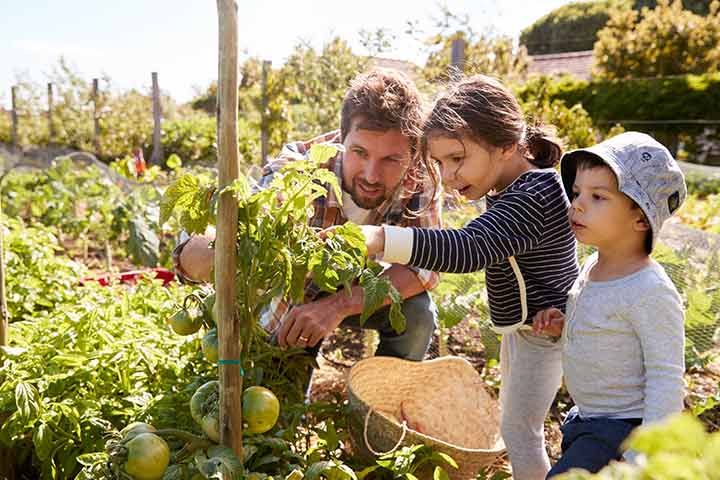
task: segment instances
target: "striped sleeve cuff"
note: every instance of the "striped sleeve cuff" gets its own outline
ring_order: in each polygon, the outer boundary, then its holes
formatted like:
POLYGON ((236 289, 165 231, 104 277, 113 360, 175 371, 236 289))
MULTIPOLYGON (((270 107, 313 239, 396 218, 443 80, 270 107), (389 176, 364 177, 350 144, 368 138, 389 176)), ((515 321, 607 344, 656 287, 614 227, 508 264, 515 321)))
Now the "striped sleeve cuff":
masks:
POLYGON ((412 254, 414 239, 413 231, 411 228, 383 225, 385 237, 385 243, 383 255, 383 261, 390 263, 403 264, 409 263, 412 254))

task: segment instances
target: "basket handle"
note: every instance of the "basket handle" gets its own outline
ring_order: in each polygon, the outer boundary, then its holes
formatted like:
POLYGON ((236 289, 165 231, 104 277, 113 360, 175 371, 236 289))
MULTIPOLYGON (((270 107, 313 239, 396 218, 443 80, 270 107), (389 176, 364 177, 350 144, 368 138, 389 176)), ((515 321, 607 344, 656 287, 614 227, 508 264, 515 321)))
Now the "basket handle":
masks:
POLYGON ((397 443, 393 448, 386 452, 379 452, 373 449, 368 439, 368 429, 369 421, 370 417, 374 410, 370 408, 367 413, 365 418, 364 425, 364 429, 363 436, 365 445, 371 453, 377 456, 381 456, 393 453, 393 452, 399 448, 405 438, 407 431, 407 422, 404 420, 402 423, 403 430, 400 438, 397 443))

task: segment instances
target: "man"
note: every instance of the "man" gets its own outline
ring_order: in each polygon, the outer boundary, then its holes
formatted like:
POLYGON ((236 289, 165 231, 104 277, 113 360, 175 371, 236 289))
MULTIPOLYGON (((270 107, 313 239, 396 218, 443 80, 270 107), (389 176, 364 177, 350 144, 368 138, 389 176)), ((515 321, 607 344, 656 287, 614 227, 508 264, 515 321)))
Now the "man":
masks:
MULTIPOLYGON (((326 167, 335 173, 342 188, 342 199, 338 199, 329 187, 327 197, 316 200, 314 214, 310 221, 313 227, 325 228, 351 221, 359 224, 440 227, 439 195, 421 179, 417 155, 422 117, 422 102, 418 90, 405 75, 398 71, 378 69, 361 75, 354 80, 344 99, 341 114, 341 129, 305 142, 293 143, 285 146, 279 158, 265 167, 260 185, 266 184, 283 165, 304 157, 312 145, 318 143, 342 143, 344 150, 328 161, 326 167)), ((362 326, 379 331, 380 341, 376 354, 419 361, 425 356, 436 324, 437 310, 427 291, 437 285, 438 277, 436 273, 393 264, 384 272, 403 297, 402 310, 407 320, 406 330, 398 335, 390 325, 387 306, 378 310, 362 326)), ((282 301, 275 301, 262 320, 266 330, 275 334, 281 346, 318 347, 322 340, 339 326, 360 327, 359 318, 363 308, 363 294, 361 286, 353 286, 351 296, 342 291, 324 297, 307 289, 305 304, 289 305, 282 301)), ((210 237, 196 236, 178 246, 173 255, 178 273, 195 280, 210 281, 213 251, 207 248, 210 237)))

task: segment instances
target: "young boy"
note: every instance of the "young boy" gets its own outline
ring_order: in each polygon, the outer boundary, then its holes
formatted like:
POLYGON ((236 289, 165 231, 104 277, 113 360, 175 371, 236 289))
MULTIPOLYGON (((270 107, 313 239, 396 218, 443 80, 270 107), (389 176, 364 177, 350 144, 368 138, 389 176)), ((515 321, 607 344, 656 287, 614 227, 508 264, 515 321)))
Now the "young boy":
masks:
POLYGON ((547 479, 575 467, 597 472, 611 461, 622 459, 621 444, 636 426, 658 420, 683 409, 684 321, 682 301, 673 284, 661 266, 649 257, 664 222, 679 208, 686 196, 686 185, 679 167, 667 149, 648 135, 636 132, 626 132, 592 147, 567 153, 560 162, 563 184, 572 202, 569 215, 572 228, 579 242, 596 247, 597 251, 587 261, 568 295, 566 317, 557 309, 543 310, 534 317, 534 330, 562 337, 564 378, 566 386, 575 404, 562 425, 562 457, 549 473, 547 479))

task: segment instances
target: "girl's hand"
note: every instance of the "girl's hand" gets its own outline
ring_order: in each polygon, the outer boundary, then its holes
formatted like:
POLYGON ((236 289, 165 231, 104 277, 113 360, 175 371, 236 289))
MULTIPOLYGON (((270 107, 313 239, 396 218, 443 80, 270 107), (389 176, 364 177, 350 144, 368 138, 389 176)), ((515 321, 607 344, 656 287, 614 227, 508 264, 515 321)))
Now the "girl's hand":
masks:
POLYGON ((537 334, 543 334, 555 337, 559 337, 562 333, 565 319, 563 312, 556 308, 549 308, 538 312, 537 312, 533 320, 533 331, 537 334))
POLYGON ((361 225, 360 227, 365 238, 368 257, 383 253, 385 248, 385 234, 383 226, 361 225))
MULTIPOLYGON (((383 227, 370 225, 359 225, 360 228, 365 238, 366 247, 368 257, 373 256, 384 252, 385 244, 385 235, 383 227)), ((318 233, 319 237, 323 240, 327 238, 327 233, 333 231, 339 227, 337 226, 332 226, 323 230, 318 233)))

